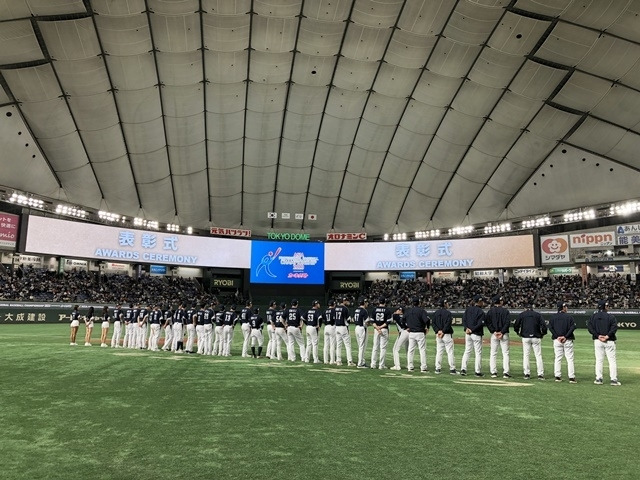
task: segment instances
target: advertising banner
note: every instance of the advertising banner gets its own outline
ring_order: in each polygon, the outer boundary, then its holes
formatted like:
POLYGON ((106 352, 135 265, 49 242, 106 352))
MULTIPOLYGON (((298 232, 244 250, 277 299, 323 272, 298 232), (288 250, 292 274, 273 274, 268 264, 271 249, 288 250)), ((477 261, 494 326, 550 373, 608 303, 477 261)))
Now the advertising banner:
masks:
POLYGON ((42 217, 31 215, 28 219, 28 226, 24 251, 44 254, 136 263, 148 263, 187 266, 206 266, 236 268, 249 268, 251 242, 247 240, 192 236, 90 224, 42 217))
POLYGON ((167 266, 165 265, 150 265, 150 274, 155 275, 166 275, 167 273, 167 266))
POLYGON ((613 246, 615 243, 615 235, 613 231, 609 232, 590 232, 569 234, 569 243, 571 248, 579 248, 598 247, 613 246))
POLYGON ((488 268, 528 267, 534 266, 534 248, 532 235, 522 235, 487 238, 461 239, 441 239, 428 241, 387 242, 365 243, 329 243, 325 244, 326 270, 344 271, 437 270, 481 269, 488 268))
POLYGON ((250 282, 255 283, 286 284, 324 284, 324 244, 320 243, 253 241, 251 249, 251 259, 250 282))
POLYGON ((0 249, 6 249, 15 250, 19 231, 19 216, 2 212, 0 212, 0 249))
POLYGON ((568 236, 566 235, 555 235, 551 236, 540 236, 541 260, 542 264, 557 263, 570 263, 570 258, 568 236))
POLYGON ((640 224, 629 224, 625 225, 620 225, 616 227, 616 244, 621 246, 630 245, 640 245, 640 224))

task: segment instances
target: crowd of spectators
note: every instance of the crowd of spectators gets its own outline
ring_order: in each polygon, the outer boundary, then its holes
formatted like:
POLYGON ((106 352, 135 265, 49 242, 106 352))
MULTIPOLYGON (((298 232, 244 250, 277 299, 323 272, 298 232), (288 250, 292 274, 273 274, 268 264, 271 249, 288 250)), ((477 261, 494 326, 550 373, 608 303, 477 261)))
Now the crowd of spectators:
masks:
POLYGON ((588 275, 585 283, 580 275, 568 275, 537 278, 526 278, 512 277, 502 283, 497 279, 437 280, 430 284, 419 280, 398 282, 392 281, 377 281, 370 284, 361 294, 375 301, 380 297, 385 297, 391 305, 409 305, 412 297, 419 297, 423 305, 429 308, 435 308, 440 300, 446 298, 452 308, 467 308, 475 295, 481 295, 488 299, 498 295, 505 299, 505 305, 514 309, 523 308, 530 302, 537 308, 546 309, 554 309, 558 301, 566 301, 571 308, 578 309, 582 308, 587 309, 596 307, 598 300, 607 299, 618 309, 640 308, 640 287, 632 284, 626 275, 613 274, 601 276, 588 275))
MULTIPOLYGON (((355 302, 360 297, 367 297, 373 304, 381 297, 386 298, 389 305, 409 305, 413 297, 420 298, 422 305, 428 308, 435 308, 441 299, 447 299, 451 308, 465 308, 476 294, 489 299, 498 294, 504 298, 506 306, 514 309, 523 308, 531 301, 536 308, 553 309, 558 301, 566 301, 573 309, 594 308, 599 299, 608 299, 616 309, 640 309, 640 288, 630 282, 627 276, 614 274, 602 276, 588 276, 585 283, 580 275, 553 276, 542 278, 524 278, 512 277, 500 284, 499 279, 434 280, 430 284, 421 280, 399 281, 377 281, 367 284, 363 291, 332 292, 331 297, 348 296, 355 302)), ((231 292, 207 291, 197 279, 145 275, 137 278, 122 274, 102 274, 97 272, 77 271, 59 273, 31 268, 20 268, 11 273, 0 270, 0 300, 76 303, 122 304, 135 303, 141 304, 172 303, 208 303, 216 301, 226 305, 243 305, 244 299, 240 291, 231 292)))
POLYGON ((101 274, 97 272, 75 271, 58 273, 34 268, 19 268, 12 273, 0 272, 0 299, 21 301, 77 303, 122 304, 135 303, 143 305, 172 302, 209 303, 217 298, 214 294, 205 292, 198 280, 179 277, 149 276, 147 275, 136 278, 123 274, 101 274))

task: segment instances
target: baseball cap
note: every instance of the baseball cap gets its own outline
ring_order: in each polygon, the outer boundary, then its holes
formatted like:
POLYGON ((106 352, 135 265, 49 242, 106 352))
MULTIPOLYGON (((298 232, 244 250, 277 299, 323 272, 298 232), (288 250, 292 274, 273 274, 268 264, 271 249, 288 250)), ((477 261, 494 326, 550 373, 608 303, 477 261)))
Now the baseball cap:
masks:
POLYGON ((485 301, 484 297, 481 295, 476 295, 473 297, 473 301, 477 303, 478 302, 485 301))
POLYGON ((494 304, 498 304, 502 302, 503 301, 503 297, 499 295, 496 295, 492 297, 492 303, 494 304))
POLYGON ((329 307, 330 306, 334 306, 336 302, 335 301, 334 299, 330 299, 328 302, 329 307))
POLYGON ((563 301, 559 301, 558 300, 557 305, 558 310, 562 310, 566 305, 567 307, 567 303, 563 301))
POLYGON ((255 307, 253 311, 254 314, 258 314, 260 310, 259 307, 255 307))
POLYGON ((251 306, 252 304, 251 300, 247 300, 245 304, 247 307, 251 306))
POLYGON ((277 304, 278 303, 274 300, 271 300, 269 304, 269 306, 276 306, 277 304))
POLYGON ((380 299, 378 300, 380 304, 386 304, 386 298, 382 296, 378 298, 380 299))
POLYGON ((445 298, 441 299, 440 299, 438 303, 438 306, 443 307, 448 303, 448 300, 445 298))
POLYGON ((284 309, 285 307, 286 309, 286 304, 285 302, 281 302, 280 307, 284 309))
POLYGON ((291 305, 293 306, 297 306, 298 304, 298 300, 296 299, 292 299, 291 301, 291 305))
POLYGON ((419 297, 415 296, 413 297, 412 297, 411 301, 413 305, 419 305, 420 301, 419 297))
POLYGON ((604 299, 598 301, 598 307, 599 309, 603 309, 609 305, 608 300, 604 299))
POLYGON ((312 306, 318 305, 321 303, 317 300, 313 300, 312 302, 312 306))

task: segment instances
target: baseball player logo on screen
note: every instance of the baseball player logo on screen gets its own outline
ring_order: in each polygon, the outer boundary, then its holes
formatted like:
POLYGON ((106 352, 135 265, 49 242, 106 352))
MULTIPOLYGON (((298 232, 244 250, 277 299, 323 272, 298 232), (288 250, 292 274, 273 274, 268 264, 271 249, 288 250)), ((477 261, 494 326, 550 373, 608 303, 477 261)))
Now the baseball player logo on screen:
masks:
POLYGON ((285 283, 318 284, 324 283, 324 245, 320 243, 310 243, 290 242, 280 243, 265 241, 252 241, 251 268, 251 281, 255 283, 285 283))

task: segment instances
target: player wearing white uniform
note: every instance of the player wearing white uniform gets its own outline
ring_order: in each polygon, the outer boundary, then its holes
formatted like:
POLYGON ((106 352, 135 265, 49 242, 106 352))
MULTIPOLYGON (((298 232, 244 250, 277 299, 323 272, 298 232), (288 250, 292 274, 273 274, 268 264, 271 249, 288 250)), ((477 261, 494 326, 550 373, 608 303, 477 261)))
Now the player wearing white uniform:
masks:
POLYGON ((622 385, 618 380, 617 371, 616 348, 616 334, 618 326, 617 322, 614 316, 608 312, 609 302, 601 299, 598 303, 598 311, 593 314, 587 323, 587 327, 592 336, 594 342, 595 356, 595 370, 596 378, 594 383, 598 385, 603 384, 603 370, 604 358, 605 354, 609 365, 610 383, 613 387, 622 385))
POLYGON ((149 315, 149 319, 150 331, 148 342, 148 350, 153 351, 158 351, 158 346, 160 334, 161 326, 164 321, 163 313, 159 306, 155 305, 149 315))
POLYGON ((366 368, 365 359, 365 354, 368 334, 367 327, 370 323, 367 309, 368 303, 367 299, 361 298, 359 302, 359 307, 354 312, 353 318, 355 326, 355 334, 358 347, 358 358, 356 366, 359 368, 366 368))
POLYGON ((485 375, 481 372, 482 366, 482 339, 484 331, 485 314, 482 308, 484 305, 484 298, 480 295, 476 295, 473 299, 474 304, 469 306, 465 311, 462 318, 462 325, 465 332, 465 350, 462 358, 460 375, 467 376, 467 363, 472 351, 475 351, 475 376, 482 377, 485 375))
POLYGON ((289 346, 288 353, 288 361, 296 361, 295 345, 297 344, 299 348, 301 360, 305 360, 307 357, 302 332, 302 327, 304 316, 304 312, 299 308, 297 299, 293 299, 291 302, 291 307, 285 310, 284 314, 287 324, 287 337, 289 346))
POLYGON ((124 315, 121 304, 117 304, 113 314, 114 326, 113 334, 111 341, 111 348, 120 348, 120 340, 124 315))
POLYGON ((250 339, 252 356, 255 358, 260 358, 262 354, 263 345, 264 339, 262 329, 264 322, 263 318, 259 314, 259 308, 256 307, 253 311, 253 314, 251 315, 248 323, 250 327, 250 339), (256 355, 256 343, 258 347, 258 352, 256 355))
POLYGON ((397 337, 392 350, 393 354, 394 366, 390 369, 397 371, 401 370, 400 359, 400 352, 403 346, 408 346, 410 334, 409 329, 406 323, 403 307, 399 307, 394 313, 392 318, 398 329, 398 337, 397 337))
POLYGON ((173 315, 172 345, 171 350, 173 352, 183 352, 183 324, 187 321, 184 306, 182 303, 173 315))
POLYGON ((252 302, 249 300, 247 300, 245 306, 241 311, 239 317, 239 322, 241 327, 241 331, 243 336, 243 341, 241 357, 249 357, 248 351, 251 331, 251 328, 249 324, 249 321, 252 315, 252 302))
POLYGON ((275 300, 270 300, 269 307, 266 312, 266 327, 268 335, 268 339, 266 355, 267 358, 271 358, 275 356, 274 352, 275 348, 276 341, 275 336, 275 324, 276 302, 275 300))
POLYGON ((322 324, 323 315, 319 308, 321 303, 317 300, 313 300, 311 309, 308 310, 304 319, 306 339, 306 355, 303 359, 304 362, 309 362, 312 354, 313 356, 313 363, 320 363, 318 355, 318 333, 322 324))
POLYGON ((136 344, 136 348, 143 349, 147 349, 147 328, 151 307, 139 309, 137 320, 138 327, 137 334, 136 344))
POLYGON ((551 316, 548 325, 548 330, 551 332, 555 357, 554 362, 554 375, 556 383, 562 381, 561 366, 563 355, 566 359, 569 379, 569 383, 578 383, 575 376, 574 355, 574 345, 576 324, 572 316, 567 313, 568 307, 565 302, 561 301, 557 303, 558 313, 551 316))
POLYGON ((287 305, 283 302, 280 306, 281 308, 275 312, 274 319, 274 324, 276 341, 274 351, 272 355, 272 360, 274 356, 279 360, 282 360, 282 355, 281 348, 283 342, 287 349, 287 353, 289 350, 288 341, 286 331, 286 320, 284 316, 284 312, 287 305))
POLYGON ((504 301, 503 296, 497 295, 492 298, 493 305, 486 314, 486 325, 491 334, 490 367, 491 378, 495 378, 498 376, 497 361, 498 348, 501 349, 503 360, 503 378, 507 379, 511 378, 510 371, 510 347, 509 340, 510 318, 510 312, 503 307, 504 301))
POLYGON ((213 342, 212 355, 223 356, 224 352, 224 323, 225 305, 218 305, 218 312, 215 313, 214 322, 214 338, 213 342))
POLYGON ((224 326, 223 333, 223 356, 231 357, 231 348, 233 337, 234 327, 237 320, 236 307, 235 305, 231 305, 230 309, 225 312, 223 322, 224 326))
POLYGON ((213 330, 213 322, 215 315, 215 313, 213 309, 213 305, 205 305, 204 320, 204 355, 212 355, 213 330))
POLYGON ((335 307, 333 314, 336 328, 336 365, 341 365, 341 345, 344 344, 347 361, 348 366, 356 366, 352 359, 351 342, 351 337, 348 329, 348 325, 351 319, 347 306, 349 302, 347 298, 343 297, 341 300, 341 304, 335 307))
POLYGON ((370 368, 376 369, 374 368, 385 369, 386 351, 389 336, 388 323, 391 321, 393 313, 391 309, 386 307, 386 299, 383 297, 379 297, 379 304, 374 310, 372 318, 374 329, 373 347, 370 365, 370 368))
POLYGON ((450 374, 455 375, 456 373, 454 352, 454 348, 452 320, 452 314, 448 309, 449 305, 445 298, 439 302, 439 309, 434 313, 433 324, 433 330, 436 334, 436 345, 435 368, 435 374, 441 373, 442 359, 444 351, 446 350, 450 374))
POLYGON ((86 329, 85 336, 85 346, 92 346, 91 341, 91 336, 94 325, 94 308, 95 307, 91 306, 84 320, 86 329))
POLYGON ((185 353, 189 354, 193 354, 193 346, 195 342, 196 336, 196 315, 197 311, 196 308, 196 304, 193 304, 191 308, 187 309, 186 314, 186 328, 187 340, 186 344, 184 348, 185 353))
POLYGON ((197 354, 204 355, 204 343, 205 345, 204 336, 204 323, 205 307, 203 303, 198 310, 195 315, 196 322, 196 332, 197 350, 197 354))
POLYGON ((124 318, 125 334, 123 340, 123 348, 132 348, 132 339, 135 338, 135 330, 134 328, 135 318, 134 314, 135 310, 133 304, 129 304, 129 308, 124 311, 124 318))
POLYGON ((167 351, 171 350, 173 334, 172 333, 172 324, 173 312, 170 306, 165 306, 163 313, 164 322, 162 327, 164 334, 164 339, 163 350, 167 351))
POLYGON ((533 302, 529 299, 526 303, 526 309, 520 313, 514 324, 514 331, 522 338, 523 350, 523 369, 524 379, 530 379, 530 353, 532 349, 536 359, 537 375, 539 380, 544 380, 544 368, 541 345, 543 336, 547 333, 547 328, 541 314, 533 310, 533 302))
POLYGON ((336 331, 334 314, 335 306, 335 300, 330 300, 324 314, 325 327, 324 330, 324 337, 323 360, 324 364, 335 364, 336 360, 336 331))

